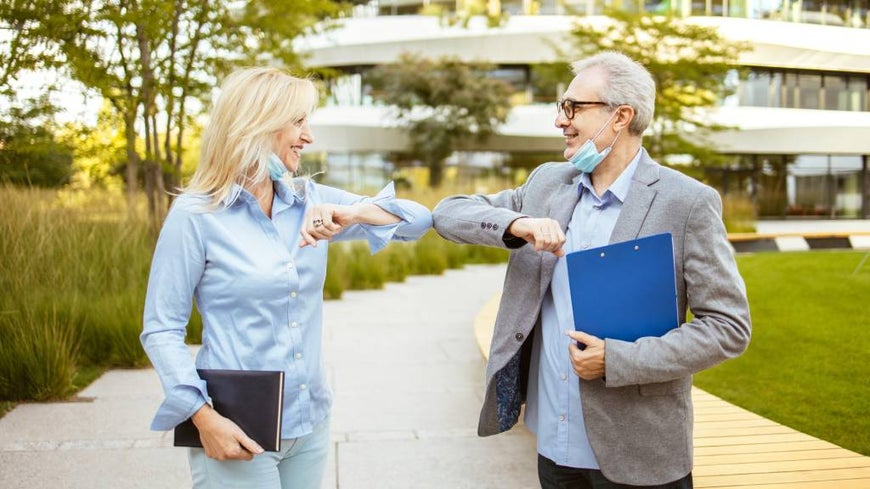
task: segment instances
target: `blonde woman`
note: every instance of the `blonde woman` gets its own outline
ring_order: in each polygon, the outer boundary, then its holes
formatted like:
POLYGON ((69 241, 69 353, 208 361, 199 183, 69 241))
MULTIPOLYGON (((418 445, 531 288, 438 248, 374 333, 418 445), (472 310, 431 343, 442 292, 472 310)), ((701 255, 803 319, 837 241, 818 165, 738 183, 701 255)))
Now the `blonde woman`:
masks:
POLYGON ((392 183, 371 199, 291 176, 298 170, 301 150, 313 141, 307 120, 317 102, 317 91, 311 82, 268 67, 236 71, 224 81, 204 135, 201 159, 191 182, 177 198, 164 223, 153 257, 146 298, 142 343, 162 382, 165 398, 152 423, 153 430, 169 430, 190 417, 196 425, 204 448, 189 448, 189 459, 194 487, 319 488, 329 447, 329 416, 332 398, 321 360, 322 290, 326 272, 328 242, 332 240, 366 239, 374 252, 393 240, 415 240, 431 227, 431 213, 419 203, 395 198, 392 183), (199 378, 196 368, 285 371, 282 440, 279 452, 265 452, 235 424, 210 407, 206 383, 199 378), (194 298, 203 320, 202 346, 193 362, 183 340, 194 298))

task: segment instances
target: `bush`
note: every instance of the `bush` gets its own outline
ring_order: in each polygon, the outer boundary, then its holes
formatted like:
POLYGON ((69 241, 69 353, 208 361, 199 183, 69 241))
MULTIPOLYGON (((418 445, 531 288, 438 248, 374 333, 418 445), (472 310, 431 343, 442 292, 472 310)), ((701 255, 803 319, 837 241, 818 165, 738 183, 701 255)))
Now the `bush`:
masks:
POLYGON ((78 345, 76 332, 69 319, 57 313, 44 314, 34 311, 10 311, 6 310, 0 321, 0 399, 13 401, 22 400, 48 400, 62 398, 72 391, 72 380, 76 370, 76 361, 78 345))

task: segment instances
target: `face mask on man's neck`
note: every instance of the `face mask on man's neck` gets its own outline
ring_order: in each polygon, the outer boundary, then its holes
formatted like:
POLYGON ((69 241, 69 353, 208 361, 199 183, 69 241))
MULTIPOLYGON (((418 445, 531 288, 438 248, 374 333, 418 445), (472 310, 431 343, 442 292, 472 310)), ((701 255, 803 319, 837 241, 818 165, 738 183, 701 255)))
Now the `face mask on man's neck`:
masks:
POLYGON ((597 166, 609 155, 613 147, 621 132, 618 132, 612 143, 600 152, 597 150, 594 141, 609 124, 616 112, 614 112, 611 116, 592 138, 587 140, 575 153, 569 160, 575 168, 584 173, 592 173, 597 166))

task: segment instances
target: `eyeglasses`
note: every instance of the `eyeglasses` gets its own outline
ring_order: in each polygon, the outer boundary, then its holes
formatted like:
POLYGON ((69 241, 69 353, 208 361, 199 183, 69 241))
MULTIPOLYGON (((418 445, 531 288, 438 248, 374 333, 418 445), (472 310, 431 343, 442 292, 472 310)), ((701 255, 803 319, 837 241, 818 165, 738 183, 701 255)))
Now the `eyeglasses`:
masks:
POLYGON ((594 105, 608 105, 607 103, 599 101, 578 101, 565 98, 567 99, 561 99, 557 101, 557 113, 563 113, 568 120, 572 120, 576 114, 577 111, 580 107, 594 105))

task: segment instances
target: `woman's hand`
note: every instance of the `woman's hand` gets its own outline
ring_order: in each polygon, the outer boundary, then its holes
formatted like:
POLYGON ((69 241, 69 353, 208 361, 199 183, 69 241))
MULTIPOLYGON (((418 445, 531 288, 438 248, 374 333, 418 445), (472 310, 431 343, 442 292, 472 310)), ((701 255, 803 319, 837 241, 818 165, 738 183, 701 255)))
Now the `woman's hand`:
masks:
POLYGON ((369 203, 350 205, 321 204, 310 207, 306 212, 303 225, 300 233, 302 237, 300 248, 309 245, 316 247, 318 240, 329 240, 347 227, 356 224, 384 225, 399 222, 400 218, 385 211, 376 205, 369 203))
POLYGON ((354 211, 354 206, 345 206, 330 204, 321 204, 310 207, 306 212, 303 225, 300 233, 302 237, 300 248, 309 245, 316 247, 318 240, 329 240, 336 234, 346 227, 355 223, 358 213, 354 211))
POLYGON ((263 453, 263 448, 250 438, 232 421, 222 416, 209 405, 206 404, 192 416, 192 420, 199 431, 202 444, 207 456, 217 460, 251 460, 255 454, 263 453))

